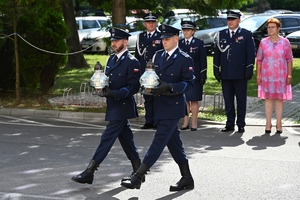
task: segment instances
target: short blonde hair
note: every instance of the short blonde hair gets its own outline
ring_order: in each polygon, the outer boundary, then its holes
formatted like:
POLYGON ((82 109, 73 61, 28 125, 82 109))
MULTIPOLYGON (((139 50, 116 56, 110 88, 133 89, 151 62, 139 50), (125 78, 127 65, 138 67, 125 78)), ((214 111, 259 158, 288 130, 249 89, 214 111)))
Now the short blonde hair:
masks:
POLYGON ((280 21, 276 18, 271 18, 267 21, 267 25, 270 23, 275 23, 278 29, 280 26, 280 21))

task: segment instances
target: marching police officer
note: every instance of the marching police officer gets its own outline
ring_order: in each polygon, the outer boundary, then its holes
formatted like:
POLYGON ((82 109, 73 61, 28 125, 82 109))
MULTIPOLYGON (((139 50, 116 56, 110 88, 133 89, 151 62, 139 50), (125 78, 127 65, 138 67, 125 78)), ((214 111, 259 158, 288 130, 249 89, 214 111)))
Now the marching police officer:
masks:
POLYGON ((181 26, 184 36, 184 38, 179 41, 179 47, 193 58, 194 64, 194 77, 195 75, 194 84, 194 89, 185 93, 187 102, 187 114, 184 118, 184 121, 181 130, 189 129, 189 113, 192 112, 192 120, 191 131, 197 131, 197 121, 199 110, 199 103, 202 99, 203 89, 203 85, 205 84, 207 76, 207 55, 203 40, 193 37, 195 30, 196 24, 191 21, 182 21, 181 26))
POLYGON ((182 177, 175 185, 170 186, 170 191, 177 191, 185 189, 194 189, 194 181, 190 172, 187 158, 180 137, 180 132, 178 129, 178 121, 186 114, 185 98, 184 93, 193 88, 193 60, 189 55, 180 50, 178 46, 179 34, 179 30, 173 27, 166 25, 161 25, 159 28, 162 34, 161 38, 163 43, 164 49, 159 51, 154 55, 153 60, 156 74, 159 76, 160 83, 158 87, 151 89, 151 93, 154 95, 155 121, 157 128, 153 141, 148 150, 138 171, 132 176, 131 180, 122 181, 121 185, 127 188, 134 189, 139 189, 141 186, 142 180, 147 171, 158 159, 166 145, 175 161, 179 166, 182 177))
POLYGON ((109 86, 100 93, 100 96, 106 97, 107 106, 105 120, 109 122, 101 137, 100 143, 94 154, 92 159, 86 170, 71 179, 76 182, 92 184, 94 175, 94 171, 98 168, 99 164, 104 160, 116 139, 118 138, 127 157, 132 162, 133 171, 137 170, 141 163, 141 161, 136 147, 134 143, 133 136, 128 119, 138 117, 137 107, 133 95, 139 91, 140 85, 139 81, 140 75, 140 63, 135 57, 130 54, 126 47, 130 34, 118 28, 110 28, 111 38, 110 36, 111 43, 111 47, 116 52, 109 57, 105 71, 106 76, 109 77, 109 86))
MULTIPOLYGON (((144 17, 144 25, 146 29, 146 30, 141 33, 137 36, 137 40, 135 52, 135 57, 140 61, 141 67, 141 74, 143 74, 144 73, 147 62, 151 60, 156 51, 161 49, 163 48, 162 43, 160 37, 161 36, 160 32, 156 29, 157 27, 157 21, 158 17, 154 14, 150 12, 151 13, 147 13, 144 17)), ((156 128, 154 121, 153 99, 153 95, 147 95, 143 94, 144 99, 145 115, 145 123, 141 128, 143 129, 156 128)))
POLYGON ((227 13, 227 20, 228 28, 221 31, 217 34, 216 45, 213 60, 215 78, 220 82, 221 81, 222 88, 225 104, 225 108, 227 117, 226 126, 221 130, 222 132, 233 131, 234 129, 236 114, 237 116, 236 123, 238 127, 238 132, 242 134, 245 130, 244 128, 246 124, 245 121, 247 98, 247 85, 253 74, 253 68, 255 57, 255 48, 252 33, 245 29, 239 27, 240 19, 241 14, 230 10, 227 13), (235 104, 234 95, 236 97, 237 111, 237 115, 235 112, 235 104))

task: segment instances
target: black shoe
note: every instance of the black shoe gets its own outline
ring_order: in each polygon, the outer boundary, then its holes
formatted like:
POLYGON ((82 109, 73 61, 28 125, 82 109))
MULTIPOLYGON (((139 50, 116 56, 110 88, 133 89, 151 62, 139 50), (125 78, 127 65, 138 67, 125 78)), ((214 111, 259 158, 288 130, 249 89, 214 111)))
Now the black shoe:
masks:
POLYGON ((191 131, 197 131, 197 128, 191 128, 191 131))
POLYGON ((143 178, 149 169, 146 165, 142 163, 138 170, 137 171, 131 178, 130 180, 126 180, 121 182, 121 184, 122 186, 127 188, 130 189, 140 189, 142 182, 143 178))
POLYGON ((181 127, 180 130, 185 130, 189 129, 189 125, 185 126, 187 127, 181 127))
POLYGON ((194 181, 192 177, 191 176, 189 177, 182 177, 175 185, 171 185, 169 189, 169 191, 179 191, 187 189, 194 189, 194 181))
POLYGON ((154 125, 152 124, 146 123, 140 128, 143 129, 150 129, 154 128, 154 125))
POLYGON ((221 129, 221 133, 222 132, 234 131, 234 127, 226 127, 228 126, 224 127, 225 128, 221 129))
POLYGON ((181 178, 175 185, 171 185, 169 191, 178 191, 188 189, 194 189, 194 181, 190 172, 189 165, 187 164, 183 165, 181 165, 179 166, 182 177, 181 178))
POLYGON ((86 184, 84 183, 91 184, 93 183, 94 174, 95 170, 98 170, 99 164, 95 162, 97 161, 91 160, 86 170, 79 174, 75 176, 73 176, 71 180, 72 180, 79 183, 86 184))
POLYGON ((265 134, 270 134, 271 132, 271 130, 265 130, 265 134))
POLYGON ((276 134, 281 134, 282 132, 282 130, 277 130, 277 123, 276 126, 276 134))
POLYGON ((244 127, 238 127, 238 133, 244 133, 245 131, 244 127))

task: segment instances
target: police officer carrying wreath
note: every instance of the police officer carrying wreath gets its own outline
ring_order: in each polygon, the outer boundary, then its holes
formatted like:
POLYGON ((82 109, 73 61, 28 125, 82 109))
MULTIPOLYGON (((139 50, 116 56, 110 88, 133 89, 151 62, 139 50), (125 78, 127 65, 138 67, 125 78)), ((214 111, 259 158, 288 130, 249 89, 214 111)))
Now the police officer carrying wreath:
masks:
POLYGON ((105 158, 109 152, 116 139, 118 138, 127 157, 131 162, 134 172, 137 170, 141 163, 137 149, 134 143, 133 136, 128 119, 138 117, 137 107, 133 95, 139 91, 140 85, 139 81, 140 75, 140 64, 138 60, 128 52, 127 47, 126 47, 130 34, 118 28, 110 28, 111 38, 110 36, 111 46, 115 53, 109 57, 105 71, 106 76, 109 77, 109 86, 103 89, 99 96, 106 97, 107 106, 105 120, 109 122, 102 134, 100 143, 94 154, 92 159, 86 170, 71 179, 76 182, 92 184, 95 171, 105 158))
POLYGON ((221 31, 217 34, 216 45, 213 60, 215 78, 220 82, 221 81, 222 88, 225 104, 225 108, 227 117, 226 126, 221 130, 222 132, 233 131, 235 124, 235 118, 239 133, 243 133, 245 130, 244 128, 246 124, 245 121, 247 98, 247 85, 253 74, 253 68, 255 57, 255 48, 252 33, 245 29, 239 27, 240 19, 241 14, 230 10, 227 13, 227 20, 228 28, 221 31), (235 102, 234 97, 236 97, 237 113, 235 113, 235 102))
MULTIPOLYGON (((156 51, 161 49, 163 48, 160 36, 161 36, 160 32, 156 29, 157 27, 157 21, 158 17, 154 14, 150 12, 151 13, 147 13, 144 17, 144 25, 146 29, 146 30, 139 34, 137 38, 137 40, 135 52, 135 57, 140 61, 141 67, 141 74, 143 74, 144 73, 147 62, 152 60, 152 58, 156 51)), ((145 123, 141 128, 143 129, 156 128, 154 121, 153 99, 153 95, 143 95, 145 102, 144 101, 145 113, 145 123)))
POLYGON ((161 25, 159 28, 162 34, 161 38, 163 43, 164 49, 157 52, 153 57, 153 61, 156 73, 159 77, 160 83, 156 88, 150 89, 154 97, 154 107, 155 111, 154 116, 157 126, 157 130, 154 136, 152 143, 149 148, 138 171, 134 174, 130 180, 122 181, 121 185, 127 188, 134 189, 140 189, 143 178, 149 168, 152 167, 159 157, 166 146, 167 146, 173 158, 179 167, 182 177, 176 184, 170 186, 170 191, 176 191, 194 188, 194 182, 189 167, 188 161, 180 137, 180 132, 178 129, 178 123, 180 118, 184 117, 186 110, 184 93, 193 88, 193 60, 189 55, 180 50, 178 46, 179 34, 179 30, 173 27, 166 25, 161 25))

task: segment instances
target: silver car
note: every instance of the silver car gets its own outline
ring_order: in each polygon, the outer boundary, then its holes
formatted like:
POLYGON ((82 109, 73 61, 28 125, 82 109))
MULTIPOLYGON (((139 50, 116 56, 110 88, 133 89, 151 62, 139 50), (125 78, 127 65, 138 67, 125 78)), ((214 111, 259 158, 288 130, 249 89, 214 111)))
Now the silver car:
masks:
POLYGON ((145 22, 141 19, 137 19, 137 20, 131 22, 126 25, 126 29, 129 33, 131 36, 129 37, 127 47, 130 52, 134 52, 135 50, 137 38, 138 34, 145 30, 144 23, 145 22))
POLYGON ((109 17, 101 16, 86 16, 84 17, 76 17, 75 19, 76 21, 79 38, 79 41, 82 41, 83 37, 93 31, 96 31, 101 28, 107 26, 107 24, 109 24, 110 19, 109 17))
POLYGON ((204 17, 202 18, 201 18, 196 21, 195 22, 197 26, 197 29, 194 34, 194 37, 198 38, 203 40, 205 48, 206 48, 208 54, 210 54, 212 53, 214 48, 215 38, 216 33, 223 29, 227 28, 227 20, 226 18, 216 17, 204 17))
POLYGON ((293 52, 293 54, 296 58, 296 56, 299 57, 300 55, 300 31, 296 31, 288 35, 287 36, 286 38, 288 39, 291 45, 293 52))
POLYGON ((82 50, 84 50, 84 53, 102 53, 109 54, 110 52, 109 40, 110 34, 108 30, 107 31, 105 27, 101 29, 96 30, 98 31, 93 31, 84 36, 81 42, 80 42, 82 50))

